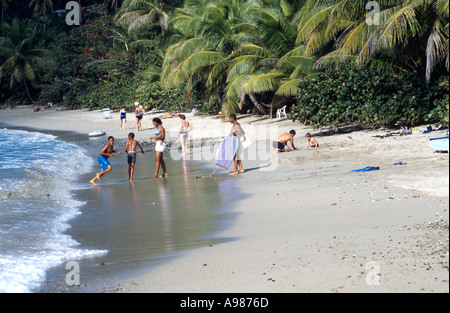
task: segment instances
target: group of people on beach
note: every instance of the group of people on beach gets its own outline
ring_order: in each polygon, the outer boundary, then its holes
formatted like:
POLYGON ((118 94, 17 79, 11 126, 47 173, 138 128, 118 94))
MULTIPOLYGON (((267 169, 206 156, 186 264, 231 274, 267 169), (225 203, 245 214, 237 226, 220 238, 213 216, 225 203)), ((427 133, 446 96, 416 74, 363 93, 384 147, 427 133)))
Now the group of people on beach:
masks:
MULTIPOLYGON (((138 132, 142 131, 142 121, 145 113, 145 109, 138 103, 140 102, 135 102, 135 107, 136 127, 136 131, 138 132)), ((123 107, 120 111, 120 130, 125 130, 125 124, 127 121, 127 112, 126 107, 123 107)), ((176 114, 172 112, 170 112, 158 117, 161 119, 165 119, 176 118, 181 116, 181 114, 176 114)))
MULTIPOLYGON (((151 178, 158 178, 160 167, 164 173, 160 177, 168 177, 166 166, 163 156, 166 146, 165 140, 166 138, 166 131, 163 125, 162 119, 158 117, 151 120, 156 129, 155 136, 149 139, 155 141, 156 163, 155 173, 151 178)), ((237 175, 245 172, 241 157, 244 153, 245 148, 244 144, 246 140, 245 133, 235 114, 231 114, 228 119, 232 126, 229 136, 235 136, 238 140, 239 146, 233 160, 234 166, 234 171, 229 175, 237 175)), ((108 159, 115 154, 120 155, 120 151, 114 149, 115 138, 111 136, 108 139, 108 144, 101 150, 98 160, 102 171, 98 173, 90 182, 95 185, 106 174, 112 171, 112 167, 108 159)), ((127 159, 129 167, 129 180, 133 181, 134 170, 137 157, 137 149, 138 147, 143 155, 145 153, 141 145, 135 139, 135 133, 129 133, 127 142, 125 148, 125 153, 127 153, 127 159)), ((278 139, 274 143, 274 152, 279 153, 286 153, 297 149, 294 144, 295 130, 291 130, 290 132, 281 134, 278 139)), ((192 125, 187 121, 185 115, 176 115, 181 119, 180 140, 182 148, 182 156, 188 155, 187 143, 188 135, 193 129, 192 125)), ((318 149, 319 145, 309 132, 306 136, 307 142, 305 148, 310 149, 318 149)), ((143 116, 143 111, 138 103, 136 103, 136 117, 138 117, 137 111, 142 112, 139 116, 143 116)), ((124 115, 121 110, 121 121, 126 118, 126 110, 124 115)), ((140 123, 137 126, 138 131, 141 131, 140 123)), ((141 121, 143 118, 136 118, 141 121)), ((176 116, 166 117, 171 118, 176 116)))

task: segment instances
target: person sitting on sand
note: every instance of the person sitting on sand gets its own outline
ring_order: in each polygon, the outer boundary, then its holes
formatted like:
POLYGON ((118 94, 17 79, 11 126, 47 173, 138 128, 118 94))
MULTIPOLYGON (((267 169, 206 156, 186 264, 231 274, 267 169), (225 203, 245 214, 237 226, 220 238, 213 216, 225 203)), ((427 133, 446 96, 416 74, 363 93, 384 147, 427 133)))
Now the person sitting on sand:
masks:
POLYGON ((292 130, 288 133, 284 133, 280 135, 277 142, 274 142, 274 147, 276 152, 289 152, 295 150, 296 150, 296 148, 294 144, 294 138, 296 134, 296 130, 292 130), (290 142, 292 147, 291 149, 288 145, 287 146, 288 142, 290 142))
POLYGON ((52 103, 51 102, 49 103, 45 106, 44 110, 50 110, 52 107, 52 103))
POLYGON ((108 159, 113 156, 114 152, 120 155, 120 151, 115 151, 114 148, 114 137, 110 136, 108 139, 108 144, 101 150, 100 155, 98 159, 98 161, 102 170, 102 171, 95 176, 90 182, 95 185, 96 185, 96 180, 101 180, 101 177, 107 173, 112 171, 112 167, 108 159))
POLYGON ((129 156, 127 156, 129 167, 129 180, 133 182, 134 170, 136 162, 136 156, 137 158, 136 151, 137 147, 139 147, 141 151, 142 154, 144 154, 144 151, 141 145, 135 140, 134 141, 135 135, 134 133, 130 133, 128 136, 128 142, 126 143, 125 152, 129 156))
POLYGON ((310 133, 307 133, 305 136, 307 140, 307 144, 306 144, 305 148, 307 148, 311 150, 314 150, 319 148, 319 146, 318 142, 314 139, 310 133))
POLYGON ((41 106, 38 104, 34 110, 33 112, 39 112, 41 110, 41 106))

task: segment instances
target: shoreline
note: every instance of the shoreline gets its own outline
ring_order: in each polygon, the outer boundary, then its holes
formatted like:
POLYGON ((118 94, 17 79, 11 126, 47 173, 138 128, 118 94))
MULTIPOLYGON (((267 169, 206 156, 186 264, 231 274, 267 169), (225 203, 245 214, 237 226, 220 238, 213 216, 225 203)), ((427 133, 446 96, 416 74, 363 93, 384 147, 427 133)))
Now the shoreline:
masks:
MULTIPOLYGON (((180 257, 184 251, 194 249, 199 246, 216 244, 228 240, 217 235, 235 219, 223 206, 220 202, 209 208, 207 214, 212 215, 223 216, 220 224, 209 225, 208 231, 199 228, 198 235, 194 235, 191 241, 185 243, 179 247, 167 251, 149 255, 144 258, 140 256, 134 261, 134 254, 129 255, 127 259, 122 260, 128 265, 120 265, 118 261, 114 261, 114 257, 109 254, 117 254, 113 247, 104 255, 83 258, 75 261, 80 264, 83 283, 79 286, 67 286, 64 280, 67 271, 65 267, 65 263, 48 269, 46 279, 40 287, 32 288, 34 293, 85 293, 92 292, 99 293, 114 290, 119 282, 127 280, 141 273, 147 272, 149 268, 161 265, 180 257)), ((81 134, 71 131, 59 131, 7 125, 6 129, 23 130, 30 132, 37 132, 54 136, 59 140, 73 143, 83 149, 94 159, 96 155, 89 147, 93 144, 81 134)), ((79 242, 79 238, 83 228, 89 218, 83 215, 92 215, 92 204, 79 207, 80 215, 73 218, 67 222, 70 226, 64 234, 70 235, 75 241, 79 242)), ((86 196, 85 187, 70 190, 72 195, 79 201, 90 203, 94 201, 91 196, 86 196)), ((120 179, 121 173, 109 183, 107 181, 103 188, 114 188, 115 192, 120 192, 120 185, 128 185, 128 181, 115 187, 115 180, 120 179)), ((138 187, 149 186, 154 180, 150 178, 137 178, 134 184, 138 187)), ((195 161, 191 161, 189 167, 195 172, 200 170, 206 165, 195 161)), ((91 173, 76 178, 75 183, 81 186, 86 184, 86 177, 90 177, 91 173)), ((89 240, 87 248, 94 246, 97 239, 92 240, 93 236, 88 236, 89 240)), ((154 159, 150 163, 140 158, 138 165, 144 164, 154 166, 154 159)), ((170 166, 175 176, 179 176, 177 168, 170 166)), ((230 179, 227 177, 218 179, 222 183, 230 179)), ((226 184, 225 190, 233 188, 230 184, 226 184)), ((152 152, 144 159, 152 159, 152 152)), ((80 248, 85 247, 85 238, 81 237, 84 241, 80 248)), ((102 236, 99 234, 94 237, 102 236)), ((123 227, 127 228, 124 223, 123 227)))
MULTIPOLYGON (((181 257, 150 270, 136 278, 122 282, 112 292, 352 292, 448 292, 448 210, 449 206, 448 187, 448 154, 436 154, 431 152, 425 135, 413 135, 383 139, 371 138, 383 131, 357 131, 352 133, 317 137, 322 148, 317 151, 302 150, 279 155, 276 171, 264 171, 267 160, 244 161, 244 166, 251 170, 235 179, 235 185, 246 197, 229 206, 230 211, 239 216, 233 225, 217 235, 237 240, 183 252, 181 257), (381 276, 380 285, 367 283, 368 276, 374 268, 372 262, 376 262, 381 276), (352 169, 379 165, 381 170, 367 173, 349 173, 352 169), (408 162, 406 166, 393 166, 398 161, 408 162)), ((6 118, 11 125, 15 118, 19 124, 49 126, 63 130, 77 128, 85 133, 103 128, 118 138, 127 134, 113 129, 120 124, 115 120, 104 120, 95 112, 44 112, 37 121, 34 114, 18 110, 1 110, 0 122, 6 118)), ((308 127, 289 121, 270 120, 255 116, 248 116, 240 120, 244 128, 276 126, 283 131, 297 130, 296 146, 303 147, 303 133, 311 131, 308 127)), ((202 118, 193 132, 198 132, 194 138, 219 138, 229 126, 215 117, 202 118)), ((268 141, 254 140, 257 155, 264 153, 268 141)), ((136 135, 138 141, 150 136, 148 129, 136 135)), ((175 128, 179 122, 167 120, 168 129, 175 128)), ((204 154, 194 149, 194 159, 204 154)), ((171 138, 175 141, 177 136, 172 134, 171 138)))

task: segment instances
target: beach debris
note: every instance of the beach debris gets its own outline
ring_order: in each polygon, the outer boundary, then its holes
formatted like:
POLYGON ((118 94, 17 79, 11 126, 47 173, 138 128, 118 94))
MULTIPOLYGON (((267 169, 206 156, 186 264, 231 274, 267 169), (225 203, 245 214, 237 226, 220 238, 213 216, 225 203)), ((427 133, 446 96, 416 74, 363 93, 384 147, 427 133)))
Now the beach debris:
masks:
POLYGON ((407 163, 402 161, 400 161, 396 163, 393 164, 396 165, 407 165, 407 163))

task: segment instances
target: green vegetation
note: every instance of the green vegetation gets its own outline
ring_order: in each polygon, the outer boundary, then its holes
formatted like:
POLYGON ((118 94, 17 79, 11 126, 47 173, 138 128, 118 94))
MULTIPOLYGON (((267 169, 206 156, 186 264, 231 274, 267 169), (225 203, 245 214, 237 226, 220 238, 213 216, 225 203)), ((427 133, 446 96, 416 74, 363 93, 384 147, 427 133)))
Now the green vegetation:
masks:
POLYGON ((449 17, 449 0, 378 0, 379 14, 366 20, 373 7, 366 8, 368 1, 352 0, 122 0, 79 1, 82 7, 82 26, 66 26, 64 14, 58 15, 53 11, 65 7, 65 1, 35 0, 25 3, 2 0, 2 36, 0 40, 0 103, 7 105, 53 102, 71 108, 131 108, 136 100, 148 108, 189 111, 194 107, 209 113, 254 112, 273 115, 278 108, 287 105, 292 118, 316 127, 335 124, 357 123, 375 126, 411 125, 419 123, 448 123, 449 17))

